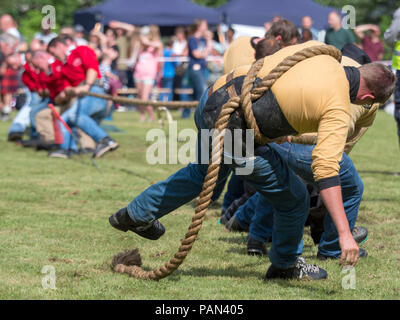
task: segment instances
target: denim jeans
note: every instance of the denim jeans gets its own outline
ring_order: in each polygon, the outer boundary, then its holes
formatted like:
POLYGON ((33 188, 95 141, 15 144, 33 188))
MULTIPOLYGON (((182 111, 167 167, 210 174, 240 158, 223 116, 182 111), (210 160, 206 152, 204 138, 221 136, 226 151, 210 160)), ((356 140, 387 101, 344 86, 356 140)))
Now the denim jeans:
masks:
POLYGON ((394 94, 395 104, 395 110, 394 115, 397 125, 397 132, 399 140, 400 143, 400 70, 398 70, 396 71, 397 81, 394 94))
POLYGON ((170 92, 168 93, 164 93, 160 94, 160 101, 172 101, 173 99, 174 91, 173 93, 174 86, 173 88, 174 82, 174 78, 162 78, 161 84, 162 88, 170 89, 170 92))
MULTIPOLYGON (((78 127, 92 138, 97 143, 108 135, 99 125, 106 115, 107 109, 107 100, 89 96, 85 96, 76 100, 69 109, 62 114, 62 118, 71 128, 78 127)), ((71 136, 64 127, 60 124, 64 139, 61 149, 75 149, 73 140, 71 136)), ((104 93, 103 89, 97 86, 92 86, 90 91, 96 93, 104 93)))
POLYGON ((222 206, 222 209, 225 210, 237 199, 241 197, 244 193, 245 192, 244 187, 243 180, 238 176, 234 173, 233 173, 230 179, 228 184, 227 191, 225 194, 222 206))
MULTIPOLYGON (((206 86, 206 73, 204 69, 197 70, 193 70, 193 68, 189 66, 188 71, 187 69, 189 79, 192 85, 193 89, 193 99, 197 101, 199 101, 207 87, 206 86)), ((182 118, 187 118, 190 116, 191 110, 192 109, 185 108, 182 112, 182 118)))
MULTIPOLYGON (((241 226, 249 226, 249 235, 259 241, 265 241, 272 235, 273 215, 273 207, 259 195, 255 194, 243 206, 239 208, 235 216, 241 226)), ((339 173, 342 191, 343 203, 350 229, 353 230, 358 214, 359 206, 361 202, 364 186, 362 181, 357 172, 351 159, 345 154, 343 154, 339 173)), ((307 183, 315 185, 311 168, 312 160, 312 153, 314 146, 309 146, 297 144, 284 143, 280 145, 275 144, 271 144, 272 148, 281 155, 282 159, 287 162, 290 168, 307 183)), ((329 214, 324 217, 324 230, 319 245, 319 252, 326 256, 339 257, 341 253, 339 244, 337 230, 329 214)), ((301 243, 298 250, 302 247, 301 243)))
POLYGON ((48 99, 43 99, 35 92, 31 92, 26 87, 24 90, 27 98, 25 103, 19 111, 17 115, 14 119, 10 128, 9 132, 24 132, 30 123, 32 128, 32 132, 35 132, 35 122, 31 115, 34 110, 42 110, 46 108, 48 103, 48 99))
MULTIPOLYGON (((269 255, 272 264, 280 268, 287 269, 294 264, 298 256, 297 251, 298 245, 302 238, 309 207, 309 197, 305 186, 278 153, 268 145, 257 149, 257 157, 236 159, 232 157, 232 164, 221 164, 217 184, 223 183, 232 170, 241 167, 253 167, 252 173, 240 176, 262 195, 274 207, 273 243, 269 255)), ((134 222, 145 223, 158 219, 178 208, 196 197, 200 194, 203 182, 209 165, 192 163, 170 176, 167 180, 159 182, 149 187, 131 202, 127 207, 129 215, 134 222)), ((196 125, 199 130, 207 128, 202 117, 204 105, 207 100, 208 94, 207 90, 203 95, 196 110, 195 117, 196 125)), ((198 160, 201 156, 202 148, 198 148, 198 160)), ((198 147, 201 141, 198 136, 198 147)))

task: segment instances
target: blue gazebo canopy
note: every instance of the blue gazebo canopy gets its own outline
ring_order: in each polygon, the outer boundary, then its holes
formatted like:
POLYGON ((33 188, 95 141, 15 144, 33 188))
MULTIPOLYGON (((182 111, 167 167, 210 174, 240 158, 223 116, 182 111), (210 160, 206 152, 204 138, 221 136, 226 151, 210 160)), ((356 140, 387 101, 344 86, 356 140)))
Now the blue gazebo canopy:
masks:
POLYGON ((136 25, 144 25, 153 24, 163 26, 191 25, 196 18, 204 18, 211 24, 217 24, 221 22, 221 13, 215 9, 198 5, 188 0, 108 0, 96 6, 86 9, 80 10, 75 13, 75 24, 82 24, 88 31, 92 28, 95 22, 99 22, 106 24, 112 20, 116 20, 129 23, 136 25))
POLYGON ((229 24, 239 24, 257 26, 263 26, 264 23, 272 20, 274 16, 279 15, 291 21, 300 27, 301 24, 301 18, 304 16, 310 16, 314 22, 313 26, 316 28, 321 29, 327 26, 328 14, 335 8, 323 6, 314 2, 313 0, 230 0, 229 2, 217 9, 224 15, 225 22, 229 24))

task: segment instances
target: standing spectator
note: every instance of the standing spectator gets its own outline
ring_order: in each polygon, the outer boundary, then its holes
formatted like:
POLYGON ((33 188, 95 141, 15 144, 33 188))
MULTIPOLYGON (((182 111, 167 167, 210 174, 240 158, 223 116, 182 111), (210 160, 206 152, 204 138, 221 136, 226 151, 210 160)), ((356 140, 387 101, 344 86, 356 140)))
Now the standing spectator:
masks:
POLYGON ((313 40, 313 35, 310 29, 304 28, 304 26, 301 30, 301 42, 303 43, 308 41, 313 40))
POLYGON ((392 68, 396 70, 397 81, 394 95, 395 103, 395 111, 394 115, 397 123, 399 143, 400 146, 400 80, 399 82, 400 76, 400 7, 395 12, 392 22, 390 26, 386 31, 384 35, 386 42, 394 48, 393 56, 392 61, 392 68))
POLYGON ((337 11, 332 11, 329 15, 328 22, 331 28, 327 30, 325 38, 325 43, 332 45, 341 50, 345 44, 350 43, 354 43, 356 39, 354 35, 350 30, 342 28, 341 16, 337 11))
MULTIPOLYGON (((135 69, 134 76, 135 83, 138 90, 139 99, 150 100, 151 92, 157 79, 157 75, 159 71, 159 59, 162 53, 162 45, 159 34, 158 27, 154 26, 144 26, 141 30, 141 47, 135 69)), ((144 106, 139 106, 140 116, 140 121, 144 122, 146 118, 146 110, 148 115, 148 119, 151 123, 154 119, 154 112, 152 106, 142 107, 144 106)))
POLYGON ((39 32, 34 35, 34 39, 36 39, 40 40, 46 44, 47 45, 51 40, 57 36, 58 35, 54 32, 52 32, 50 28, 42 28, 40 32, 39 32))
POLYGON ((73 27, 69 26, 65 26, 61 28, 59 34, 61 36, 68 36, 73 39, 74 39, 75 35, 75 32, 73 27))
POLYGON ((213 32, 207 30, 206 37, 207 42, 211 42, 212 46, 212 50, 210 52, 209 57, 211 58, 207 65, 209 73, 206 85, 208 86, 212 84, 216 81, 218 80, 218 78, 222 76, 223 72, 223 57, 224 50, 222 45, 216 41, 213 40, 213 36, 214 36, 213 32))
MULTIPOLYGON (((175 74, 175 70, 176 62, 168 61, 164 61, 163 64, 163 72, 161 84, 162 88, 165 88, 170 90, 171 91, 167 94, 162 94, 160 98, 160 100, 165 101, 172 101, 173 99, 173 87, 175 74)), ((163 57, 168 59, 169 58, 173 57, 173 50, 172 48, 173 42, 171 38, 167 39, 165 47, 163 51, 163 57)))
POLYGON ((96 55, 100 60, 102 53, 102 36, 101 32, 94 30, 90 31, 88 46, 94 50, 96 54, 96 55))
POLYGON ((85 30, 83 26, 78 24, 79 25, 75 25, 74 30, 75 31, 74 33, 75 37, 74 38, 77 45, 78 46, 87 45, 88 43, 88 42, 85 38, 85 30))
MULTIPOLYGON (((189 78, 192 84, 194 92, 194 100, 199 101, 202 95, 206 88, 206 73, 207 67, 206 58, 210 53, 212 49, 212 44, 211 40, 207 41, 205 37, 207 33, 208 29, 208 25, 206 20, 202 19, 196 19, 193 25, 193 32, 192 36, 188 39, 188 47, 189 61, 188 72, 189 78)), ((183 117, 190 117, 190 109, 184 109, 189 110, 183 117)))
POLYGON ((7 33, 17 38, 19 42, 25 42, 24 38, 23 37, 20 33, 17 28, 17 24, 10 14, 5 14, 0 17, 0 30, 5 33, 7 33))
POLYGON ((118 47, 119 54, 118 67, 117 65, 119 76, 123 85, 129 87, 133 87, 132 75, 132 71, 126 61, 130 58, 132 50, 130 50, 130 43, 136 27, 130 24, 114 20, 109 22, 109 27, 115 30, 116 34, 116 44, 118 47))
POLYGON ((229 45, 233 42, 234 38, 235 30, 231 27, 229 27, 225 34, 221 31, 221 26, 219 25, 217 29, 218 36, 218 40, 222 47, 224 51, 226 50, 229 45))
POLYGON ((303 16, 302 19, 302 29, 307 29, 311 32, 312 36, 312 39, 310 40, 317 40, 323 42, 324 40, 325 34, 323 38, 322 39, 320 33, 322 32, 313 27, 313 21, 311 17, 309 16, 303 16))
MULTIPOLYGON (((187 57, 188 53, 187 42, 186 36, 185 29, 181 27, 176 27, 175 32, 174 39, 172 48, 173 56, 178 58, 187 57)), ((178 88, 183 88, 183 78, 188 64, 179 61, 176 65, 174 81, 174 90, 178 88)), ((188 101, 189 99, 188 94, 181 94, 179 95, 174 92, 174 100, 188 101)))
POLYGON ((356 27, 354 31, 357 37, 361 39, 363 49, 368 55, 373 62, 378 61, 383 59, 384 51, 384 47, 382 42, 379 38, 381 34, 380 28, 376 25, 372 24, 361 25, 356 27), (369 34, 366 33, 369 32, 369 34))

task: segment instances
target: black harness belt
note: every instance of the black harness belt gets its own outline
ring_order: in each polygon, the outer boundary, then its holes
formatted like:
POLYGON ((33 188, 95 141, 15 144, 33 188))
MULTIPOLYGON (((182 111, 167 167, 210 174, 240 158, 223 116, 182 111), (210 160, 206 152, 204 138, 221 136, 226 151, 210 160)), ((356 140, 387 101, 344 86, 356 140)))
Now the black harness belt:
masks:
MULTIPOLYGON (((262 134, 271 139, 289 135, 295 135, 299 134, 294 130, 285 117, 272 91, 269 90, 257 100, 253 102, 252 107, 255 118, 262 134)), ((232 96, 240 95, 244 76, 233 78, 232 73, 227 76, 227 80, 226 84, 217 90, 211 93, 204 108, 204 120, 209 129, 214 128, 218 116, 222 107, 229 99, 232 96)), ((228 126, 227 128, 231 130, 238 129, 247 129, 247 128, 241 107, 231 115, 228 126)), ((257 85, 262 79, 257 78, 254 85, 257 85)))

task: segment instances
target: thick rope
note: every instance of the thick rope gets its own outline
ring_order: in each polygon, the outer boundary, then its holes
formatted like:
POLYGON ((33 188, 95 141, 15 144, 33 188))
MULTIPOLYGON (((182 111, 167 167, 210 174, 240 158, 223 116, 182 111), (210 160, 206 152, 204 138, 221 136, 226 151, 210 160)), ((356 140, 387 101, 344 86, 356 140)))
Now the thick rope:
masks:
POLYGON ((163 107, 167 107, 171 109, 190 108, 197 107, 199 101, 187 101, 189 102, 181 101, 154 101, 132 98, 117 96, 106 94, 102 94, 85 91, 80 94, 80 96, 90 96, 112 101, 115 103, 119 103, 127 105, 140 105, 144 106, 163 107))
POLYGON ((211 159, 196 209, 190 225, 184 239, 181 241, 181 245, 171 260, 161 267, 150 271, 146 271, 140 267, 141 263, 140 255, 137 250, 121 253, 115 256, 112 263, 114 271, 120 273, 126 273, 136 278, 158 280, 166 277, 175 271, 183 262, 193 245, 201 228, 207 210, 217 181, 221 162, 224 139, 224 134, 229 121, 230 116, 237 108, 242 107, 248 128, 255 129, 255 142, 264 144, 275 141, 263 136, 258 127, 252 109, 252 102, 262 96, 285 72, 298 63, 306 59, 319 55, 329 55, 341 62, 341 52, 333 46, 322 45, 304 49, 285 59, 266 76, 258 86, 254 88, 254 82, 258 73, 263 66, 264 59, 260 59, 253 64, 243 82, 241 96, 231 98, 224 104, 222 108, 215 126, 215 130, 213 136, 211 159))

